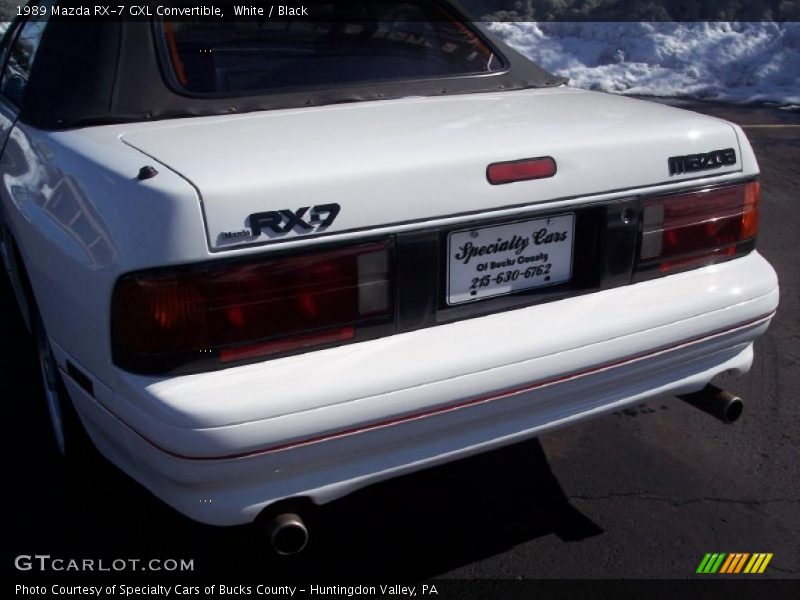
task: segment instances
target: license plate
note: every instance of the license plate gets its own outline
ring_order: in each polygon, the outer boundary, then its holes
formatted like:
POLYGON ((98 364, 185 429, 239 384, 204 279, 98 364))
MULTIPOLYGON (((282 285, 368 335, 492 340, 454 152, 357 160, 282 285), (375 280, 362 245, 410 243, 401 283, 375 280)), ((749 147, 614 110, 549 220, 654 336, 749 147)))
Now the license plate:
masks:
POLYGON ((504 295, 523 290, 567 282, 571 279, 575 215, 570 213, 557 216, 451 232, 448 237, 448 276, 447 301, 450 306, 491 297, 504 295))

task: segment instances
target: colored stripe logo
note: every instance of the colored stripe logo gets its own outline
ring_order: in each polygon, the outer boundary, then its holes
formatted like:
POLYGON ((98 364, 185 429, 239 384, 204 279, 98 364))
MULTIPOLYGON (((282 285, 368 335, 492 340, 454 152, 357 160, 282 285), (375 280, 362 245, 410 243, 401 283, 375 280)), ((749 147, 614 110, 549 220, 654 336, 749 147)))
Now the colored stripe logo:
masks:
POLYGON ((773 553, 706 553, 696 571, 697 574, 763 574, 767 566, 773 557, 773 553))

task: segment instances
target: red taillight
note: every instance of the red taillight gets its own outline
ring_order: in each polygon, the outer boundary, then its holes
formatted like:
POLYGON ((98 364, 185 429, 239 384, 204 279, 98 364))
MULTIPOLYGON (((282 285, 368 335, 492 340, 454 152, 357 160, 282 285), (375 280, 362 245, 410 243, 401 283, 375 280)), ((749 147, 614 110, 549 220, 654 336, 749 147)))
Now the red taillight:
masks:
POLYGON ((645 200, 643 206, 643 230, 639 264, 657 264, 661 273, 715 262, 734 255, 740 244, 754 239, 757 233, 760 192, 759 182, 755 182, 645 200))
POLYGON ((279 258, 262 258, 236 264, 213 264, 199 268, 166 270, 128 275, 118 281, 112 301, 112 339, 115 362, 121 367, 140 372, 163 371, 193 362, 214 360, 223 363, 285 353, 354 339, 360 327, 393 318, 391 249, 389 241, 279 258))
POLYGON ((521 181, 545 178, 554 176, 556 172, 556 164, 553 158, 549 157, 542 157, 540 158, 526 159, 514 161, 495 163, 489 165, 487 169, 487 179, 491 184, 496 185, 504 184, 521 181))

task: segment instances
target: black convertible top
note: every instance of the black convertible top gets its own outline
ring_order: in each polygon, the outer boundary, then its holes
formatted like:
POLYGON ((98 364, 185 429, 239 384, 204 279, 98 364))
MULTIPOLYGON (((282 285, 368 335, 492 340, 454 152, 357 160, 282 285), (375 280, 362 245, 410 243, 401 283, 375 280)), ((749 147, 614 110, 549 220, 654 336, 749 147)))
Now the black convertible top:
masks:
MULTIPOLYGON (((43 36, 30 75, 21 119, 37 127, 48 129, 74 128, 86 125, 233 113, 415 96, 431 96, 555 86, 565 83, 566 79, 551 75, 482 29, 478 32, 504 57, 507 68, 499 72, 411 81, 388 81, 328 86, 260 95, 250 94, 224 98, 193 95, 172 86, 158 51, 156 24, 151 20, 79 20, 51 16, 43 36)), ((449 3, 463 17, 465 12, 454 3, 449 3)))

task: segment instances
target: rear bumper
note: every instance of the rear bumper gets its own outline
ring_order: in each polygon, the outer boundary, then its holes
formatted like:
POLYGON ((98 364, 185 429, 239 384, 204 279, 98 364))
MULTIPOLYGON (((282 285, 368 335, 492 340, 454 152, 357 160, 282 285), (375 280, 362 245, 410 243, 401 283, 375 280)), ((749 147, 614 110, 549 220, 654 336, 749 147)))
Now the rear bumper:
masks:
POLYGON ((766 330, 779 301, 776 273, 760 255, 754 253, 730 262, 643 283, 338 348, 210 373, 158 380, 123 373, 114 390, 97 383, 93 399, 71 380, 66 384, 92 438, 104 454, 172 506, 197 520, 218 525, 251 522, 264 506, 281 498, 302 495, 322 504, 375 481, 509 443, 653 396, 695 391, 724 370, 747 371, 752 359, 752 341, 766 330))

